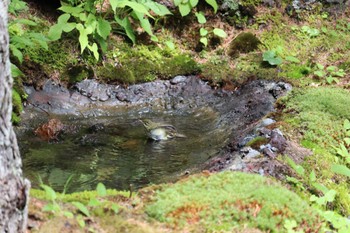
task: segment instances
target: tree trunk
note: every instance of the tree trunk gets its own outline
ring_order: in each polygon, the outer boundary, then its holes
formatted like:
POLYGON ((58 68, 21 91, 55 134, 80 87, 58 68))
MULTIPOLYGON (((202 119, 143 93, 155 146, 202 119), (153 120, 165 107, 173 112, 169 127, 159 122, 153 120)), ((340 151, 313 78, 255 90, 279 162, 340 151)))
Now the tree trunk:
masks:
POLYGON ((11 77, 9 55, 9 37, 7 29, 8 16, 7 12, 9 0, 0 0, 0 233, 4 232, 9 233, 25 232, 26 230, 28 197, 30 185, 29 181, 23 178, 21 167, 21 160, 16 137, 11 123, 12 105, 12 85, 13 81, 11 77))

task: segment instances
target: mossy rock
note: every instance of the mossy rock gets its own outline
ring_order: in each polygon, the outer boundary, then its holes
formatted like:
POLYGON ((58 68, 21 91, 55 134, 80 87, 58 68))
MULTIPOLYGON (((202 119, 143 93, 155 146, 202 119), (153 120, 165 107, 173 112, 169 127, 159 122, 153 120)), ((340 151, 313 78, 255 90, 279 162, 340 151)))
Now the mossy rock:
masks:
POLYGON ((268 232, 287 232, 283 225, 288 221, 295 221, 296 225, 295 230, 302 230, 310 232, 317 232, 320 221, 315 211, 304 201, 296 194, 269 179, 256 175, 241 173, 223 172, 212 175, 196 175, 176 184, 165 186, 158 191, 155 196, 154 201, 146 206, 146 211, 148 215, 160 221, 165 222, 176 228, 185 228, 191 232, 230 232, 241 229, 246 226, 268 232))
POLYGON ((268 143, 269 140, 265 137, 261 136, 258 136, 251 140, 245 145, 248 146, 249 146, 255 149, 259 149, 261 145, 263 145, 267 143, 268 143))
POLYGON ((242 32, 235 38, 230 42, 229 46, 228 55, 234 58, 238 57, 240 52, 241 53, 247 53, 255 50, 258 49, 259 44, 261 44, 260 40, 253 34, 250 32, 242 32))

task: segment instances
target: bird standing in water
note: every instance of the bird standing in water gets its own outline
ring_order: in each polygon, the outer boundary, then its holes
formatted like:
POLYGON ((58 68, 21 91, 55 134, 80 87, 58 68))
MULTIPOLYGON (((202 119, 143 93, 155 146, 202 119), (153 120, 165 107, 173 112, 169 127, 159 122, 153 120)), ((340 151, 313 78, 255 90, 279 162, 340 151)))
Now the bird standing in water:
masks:
POLYGON ((174 138, 182 138, 186 137, 185 135, 177 133, 177 132, 176 128, 172 125, 163 123, 160 123, 154 122, 148 119, 144 120, 140 120, 144 126, 147 132, 149 138, 156 141, 166 140, 174 138))

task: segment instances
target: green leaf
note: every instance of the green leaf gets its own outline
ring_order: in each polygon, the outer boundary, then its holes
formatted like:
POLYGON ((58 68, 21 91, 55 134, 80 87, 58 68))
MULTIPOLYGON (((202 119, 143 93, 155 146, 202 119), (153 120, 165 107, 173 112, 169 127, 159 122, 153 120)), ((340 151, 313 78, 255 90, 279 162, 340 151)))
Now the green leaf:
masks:
POLYGON ((198 12, 195 13, 195 14, 197 18, 198 23, 202 24, 206 23, 206 19, 203 13, 201 12, 196 13, 198 12))
POLYGON ((90 51, 92 51, 96 60, 100 60, 99 59, 98 47, 96 43, 93 43, 92 46, 88 45, 87 46, 90 51))
POLYGON ((113 203, 111 207, 111 208, 115 213, 116 214, 120 213, 119 212, 120 207, 115 203, 113 203))
POLYGON ((85 216, 90 217, 90 215, 89 211, 85 205, 79 202, 72 202, 73 205, 81 212, 85 215, 85 216))
POLYGON ((101 18, 99 18, 97 22, 97 31, 100 36, 105 40, 106 40, 109 35, 111 31, 111 27, 109 22, 108 21, 101 18))
POLYGON ((14 20, 13 23, 17 23, 25 25, 34 26, 38 25, 37 24, 37 23, 33 21, 28 19, 20 18, 21 19, 14 20))
POLYGON ((284 58, 288 61, 295 63, 300 63, 300 60, 293 56, 287 56, 284 58))
POLYGON ((208 41, 206 37, 202 37, 201 39, 200 37, 200 42, 206 47, 208 45, 208 41))
POLYGON ((152 28, 150 23, 148 19, 144 17, 142 13, 135 12, 135 14, 139 20, 140 22, 141 27, 150 35, 153 35, 152 28))
POLYGON ((17 77, 24 75, 19 68, 15 65, 11 63, 11 71, 12 77, 16 78, 17 77))
POLYGON ((126 34, 128 37, 133 43, 134 45, 136 42, 136 38, 131 25, 129 18, 126 17, 122 20, 117 17, 115 17, 115 18, 119 25, 121 25, 124 29, 126 33, 126 34))
POLYGON ((208 34, 208 30, 207 30, 204 28, 200 28, 200 36, 204 37, 208 34))
POLYGON ((200 0, 189 0, 189 2, 192 8, 196 7, 199 1, 200 0))
POLYGON ((316 176, 314 171, 312 171, 309 176, 309 178, 311 182, 315 182, 316 180, 316 176))
POLYGON ((270 65, 278 65, 282 63, 282 58, 276 56, 276 53, 273 51, 267 51, 263 53, 263 61, 267 61, 270 65))
POLYGON ((205 0, 209 5, 213 7, 215 14, 217 12, 218 6, 216 0, 205 0))
POLYGON ((87 20, 87 16, 85 12, 84 13, 80 13, 79 15, 79 19, 82 21, 86 21, 87 20))
POLYGON ((338 174, 348 176, 346 177, 350 177, 350 169, 347 167, 343 165, 341 165, 335 164, 337 165, 333 165, 331 169, 332 169, 332 171, 338 174))
POLYGON ((322 70, 316 70, 318 71, 314 71, 314 75, 315 75, 321 78, 325 76, 326 74, 326 72, 322 70))
POLYGON ((62 28, 64 32, 68 32, 67 33, 73 30, 74 28, 75 30, 76 24, 77 23, 66 23, 64 27, 62 28))
POLYGON ((146 6, 150 8, 148 9, 150 9, 156 14, 160 16, 170 15, 172 14, 168 9, 167 7, 163 5, 153 1, 147 1, 144 3, 142 3, 146 6))
POLYGON ((335 66, 329 66, 325 69, 328 71, 333 71, 337 70, 337 67, 335 66))
POLYGON ((43 184, 42 183, 41 188, 43 188, 45 192, 47 198, 52 201, 56 199, 57 197, 56 192, 49 186, 43 184))
POLYGON ((51 41, 55 41, 61 38, 63 28, 62 25, 58 24, 51 26, 48 33, 48 37, 51 41))
POLYGON ((174 0, 174 5, 177 6, 181 4, 182 0, 174 0))
POLYGON ((324 68, 324 66, 322 64, 318 63, 316 65, 318 69, 323 70, 324 68))
POLYGON ((99 183, 98 182, 97 188, 96 188, 98 196, 103 197, 107 195, 107 191, 105 186, 103 185, 105 184, 99 183))
POLYGON ((349 146, 350 144, 350 138, 347 138, 347 137, 343 139, 345 143, 349 146))
POLYGON ((227 35, 224 30, 218 28, 214 28, 213 33, 217 36, 223 38, 227 37, 227 35))
POLYGON ((57 21, 57 24, 60 24, 62 26, 67 23, 71 16, 70 14, 63 14, 61 15, 60 15, 57 21))
POLYGON ((84 9, 80 7, 75 7, 64 5, 66 6, 62 6, 59 8, 58 9, 66 13, 74 14, 77 15, 82 12, 84 11, 84 9))
POLYGON ((326 80, 328 84, 331 84, 334 80, 335 79, 331 76, 327 76, 329 77, 326 77, 326 80))
MULTIPOLYGON (((150 14, 145 6, 139 3, 135 2, 133 2, 126 0, 119 1, 117 0, 116 7, 119 8, 125 8, 125 6, 131 7, 130 8, 134 11, 140 13, 145 14, 151 18, 154 18, 150 14)), ((113 8, 112 4, 112 0, 111 3, 111 5, 113 8)))
POLYGON ((10 45, 10 50, 13 56, 15 56, 19 61, 21 64, 23 61, 23 56, 22 52, 18 49, 17 48, 17 47, 11 44, 10 45))
POLYGON ((179 9, 181 16, 185 16, 189 14, 190 13, 192 8, 191 8, 190 4, 186 3, 188 4, 181 4, 177 7, 179 7, 179 9))

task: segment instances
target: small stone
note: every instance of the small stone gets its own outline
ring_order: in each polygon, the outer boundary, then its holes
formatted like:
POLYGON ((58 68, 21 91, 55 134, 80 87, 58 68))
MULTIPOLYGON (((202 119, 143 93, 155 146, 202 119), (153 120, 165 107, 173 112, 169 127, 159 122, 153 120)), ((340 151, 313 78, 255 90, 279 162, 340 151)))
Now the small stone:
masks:
POLYGON ((272 152, 270 148, 264 148, 262 151, 265 155, 271 158, 275 158, 278 156, 272 152))
POLYGON ((260 155, 260 152, 251 148, 248 153, 248 154, 245 155, 244 159, 251 159, 256 157, 260 155))
POLYGON ((242 159, 240 157, 236 157, 232 162, 230 166, 226 169, 232 171, 243 170, 245 167, 246 166, 242 159))
POLYGON ((174 85, 177 84, 184 82, 188 79, 187 78, 186 76, 178 76, 174 77, 174 78, 170 80, 170 83, 174 85))
POLYGON ((276 121, 270 118, 266 118, 264 119, 263 119, 259 125, 261 127, 265 127, 272 124, 276 122, 276 121))

